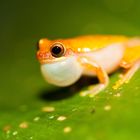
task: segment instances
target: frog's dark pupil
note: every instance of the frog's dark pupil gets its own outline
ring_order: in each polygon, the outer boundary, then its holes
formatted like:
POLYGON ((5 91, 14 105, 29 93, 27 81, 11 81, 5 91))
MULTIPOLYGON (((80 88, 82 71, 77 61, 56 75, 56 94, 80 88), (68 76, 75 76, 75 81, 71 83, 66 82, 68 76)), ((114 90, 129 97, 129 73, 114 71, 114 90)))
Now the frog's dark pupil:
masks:
POLYGON ((52 48, 52 53, 56 55, 59 55, 60 54, 62 49, 60 48, 62 47, 56 46, 52 48))

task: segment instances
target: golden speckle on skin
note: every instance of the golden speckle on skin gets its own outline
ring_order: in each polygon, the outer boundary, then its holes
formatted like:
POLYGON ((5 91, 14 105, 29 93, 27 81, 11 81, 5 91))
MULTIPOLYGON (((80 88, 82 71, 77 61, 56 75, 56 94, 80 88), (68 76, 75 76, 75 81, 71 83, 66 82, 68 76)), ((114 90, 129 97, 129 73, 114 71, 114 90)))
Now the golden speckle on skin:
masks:
POLYGON ((10 125, 6 125, 5 127, 4 125, 3 131, 7 132, 8 131, 12 128, 11 127, 10 125))
POLYGON ((68 126, 66 127, 65 127, 63 131, 65 132, 63 133, 68 133, 72 131, 72 128, 68 126))
POLYGON ((104 110, 108 111, 111 110, 111 106, 110 105, 106 105, 104 108, 104 110))
POLYGON ((60 116, 56 119, 59 121, 62 121, 66 120, 66 117, 64 116, 60 116))
POLYGON ((15 131, 11 134, 13 134, 13 136, 17 135, 18 133, 19 132, 15 131))
POLYGON ((40 116, 39 118, 38 116, 34 118, 34 119, 32 120, 36 122, 40 120, 40 116))
POLYGON ((19 124, 19 127, 22 128, 28 128, 28 123, 27 122, 23 122, 19 124))
POLYGON ((46 107, 42 107, 42 112, 51 112, 55 111, 55 108, 51 106, 44 106, 46 107))

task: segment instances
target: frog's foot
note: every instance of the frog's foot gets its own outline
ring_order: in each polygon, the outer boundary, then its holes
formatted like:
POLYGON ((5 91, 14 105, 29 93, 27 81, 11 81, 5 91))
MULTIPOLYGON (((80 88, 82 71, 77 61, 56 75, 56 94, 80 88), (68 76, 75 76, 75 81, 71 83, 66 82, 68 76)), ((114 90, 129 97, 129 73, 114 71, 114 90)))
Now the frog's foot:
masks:
POLYGON ((106 85, 104 84, 98 84, 96 85, 92 85, 88 87, 88 89, 80 92, 80 96, 87 96, 88 94, 89 97, 93 97, 103 90, 105 89, 106 85))
POLYGON ((129 66, 128 64, 124 65, 122 65, 122 67, 127 69, 126 73, 121 77, 122 78, 118 80, 113 87, 113 89, 118 89, 122 84, 127 83, 128 83, 135 73, 140 67, 140 60, 137 61, 129 66))

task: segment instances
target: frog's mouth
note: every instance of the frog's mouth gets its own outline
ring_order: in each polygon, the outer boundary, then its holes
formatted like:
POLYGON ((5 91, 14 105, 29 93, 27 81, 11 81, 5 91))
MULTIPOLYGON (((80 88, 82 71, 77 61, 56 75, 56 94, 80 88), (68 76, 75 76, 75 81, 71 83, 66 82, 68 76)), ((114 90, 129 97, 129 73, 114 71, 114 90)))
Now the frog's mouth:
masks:
POLYGON ((78 59, 74 56, 70 57, 63 59, 62 60, 51 63, 42 64, 41 66, 41 70, 44 77, 46 81, 52 84, 59 86, 68 86, 76 82, 80 77, 82 73, 82 67, 77 60, 78 59))

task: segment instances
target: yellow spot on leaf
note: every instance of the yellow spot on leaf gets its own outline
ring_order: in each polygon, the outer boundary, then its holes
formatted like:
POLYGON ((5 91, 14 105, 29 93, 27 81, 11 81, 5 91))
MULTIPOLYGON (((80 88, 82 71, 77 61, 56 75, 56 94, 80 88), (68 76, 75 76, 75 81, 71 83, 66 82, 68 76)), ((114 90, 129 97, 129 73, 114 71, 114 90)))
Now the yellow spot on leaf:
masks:
POLYGON ((106 105, 104 108, 104 110, 108 111, 111 110, 111 106, 110 105, 106 105))
POLYGON ((39 122, 40 116, 39 118, 38 116, 34 118, 33 121, 37 122, 38 120, 39 122))
POLYGON ((4 125, 3 131, 7 132, 8 131, 12 128, 11 127, 10 125, 6 125, 5 127, 4 125))
POLYGON ((21 128, 25 128, 23 129, 28 128, 28 123, 27 122, 23 122, 19 124, 20 129, 21 128))
POLYGON ((15 131, 13 132, 13 136, 17 135, 18 133, 19 132, 15 131))
POLYGON ((46 107, 42 107, 42 111, 45 112, 51 112, 55 111, 55 108, 51 106, 44 106, 46 107))
POLYGON ((65 127, 63 131, 65 132, 63 133, 68 133, 72 131, 72 128, 68 126, 66 127, 65 127))
POLYGON ((60 116, 56 119, 59 121, 62 121, 66 120, 66 117, 64 116, 60 116))

